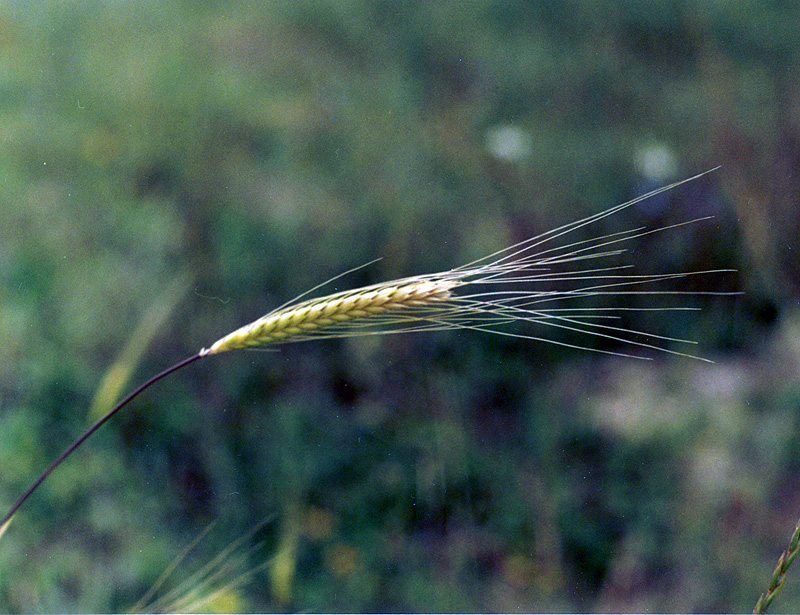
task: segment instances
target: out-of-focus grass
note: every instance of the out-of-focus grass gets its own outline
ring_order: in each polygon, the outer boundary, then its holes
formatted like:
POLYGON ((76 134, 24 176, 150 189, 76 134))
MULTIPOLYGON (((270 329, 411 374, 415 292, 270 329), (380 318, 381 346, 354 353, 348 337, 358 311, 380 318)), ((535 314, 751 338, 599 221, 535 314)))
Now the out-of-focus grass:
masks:
MULTIPOLYGON (((753 607, 800 512, 796 309, 799 275, 791 239, 798 231, 797 125, 798 16, 783 5, 630 2, 526 3, 249 2, 9 3, 0 8, 0 339, 0 504, 7 506, 80 429, 101 378, 159 294, 187 269, 198 280, 146 352, 138 374, 147 376, 336 273, 382 255, 383 261, 341 283, 358 284, 452 267, 559 224, 625 200, 659 182, 722 164, 715 176, 632 213, 643 224, 669 223, 714 213, 715 222, 670 235, 678 240, 639 244, 629 257, 648 272, 735 266, 741 272, 713 290, 744 289, 743 300, 709 300, 697 317, 631 323, 697 339, 714 366, 668 360, 634 363, 466 333, 304 344, 269 353, 242 353, 197 366, 153 390, 102 431, 44 484, 0 541, 0 611, 116 611, 132 607, 180 551, 213 518, 224 528, 205 546, 207 561, 264 516, 279 515, 263 532, 267 552, 278 553, 288 527, 296 541, 284 608, 299 610, 741 610, 753 607)), ((236 596, 240 610, 277 609, 267 569, 236 596)), ((800 601, 791 573, 773 609, 798 610, 800 601)))

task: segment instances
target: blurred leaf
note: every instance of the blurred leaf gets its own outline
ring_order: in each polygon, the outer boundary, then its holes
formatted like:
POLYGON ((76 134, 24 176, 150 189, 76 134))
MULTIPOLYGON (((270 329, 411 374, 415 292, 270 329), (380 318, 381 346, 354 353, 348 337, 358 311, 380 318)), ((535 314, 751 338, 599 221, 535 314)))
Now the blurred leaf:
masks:
POLYGON ((117 358, 109 368, 100 383, 91 404, 87 417, 88 422, 92 423, 99 419, 116 403, 127 386, 143 354, 150 342, 182 298, 184 298, 191 283, 191 276, 183 275, 174 281, 156 298, 143 315, 140 323, 131 335, 117 358))

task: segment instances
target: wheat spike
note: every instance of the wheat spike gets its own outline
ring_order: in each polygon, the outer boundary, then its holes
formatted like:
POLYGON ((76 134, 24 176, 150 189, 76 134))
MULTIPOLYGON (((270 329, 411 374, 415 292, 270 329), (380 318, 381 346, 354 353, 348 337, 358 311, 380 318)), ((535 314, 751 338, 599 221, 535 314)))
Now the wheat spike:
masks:
MULTIPOLYGON (((542 334, 537 335, 506 327, 511 324, 536 325, 571 331, 644 349, 653 349, 672 354, 692 356, 666 347, 666 341, 690 344, 694 342, 627 329, 620 324, 622 312, 637 310, 692 310, 688 307, 639 308, 625 307, 570 307, 570 301, 601 296, 689 294, 719 294, 723 293, 671 292, 658 290, 657 283, 693 275, 719 273, 723 270, 670 273, 655 275, 630 275, 624 271, 633 265, 609 265, 606 260, 625 252, 624 243, 651 234, 707 219, 703 218, 652 230, 638 228, 581 241, 561 242, 570 233, 595 223, 643 200, 700 176, 700 175, 664 187, 607 210, 523 241, 466 265, 444 272, 406 278, 301 301, 302 296, 225 336, 199 354, 205 356, 230 350, 317 338, 462 328, 580 348, 542 334), (463 292, 469 286, 473 292, 463 292)), ((623 351, 597 351, 634 357, 623 351)))
POLYGON ((420 276, 333 294, 321 298, 307 300, 280 308, 218 340, 210 348, 201 350, 202 355, 218 353, 234 349, 259 346, 290 340, 295 341, 308 338, 319 332, 329 336, 337 327, 358 319, 364 319, 394 312, 409 312, 408 318, 415 319, 413 312, 449 298, 451 289, 460 283, 455 280, 438 279, 434 276, 420 276))

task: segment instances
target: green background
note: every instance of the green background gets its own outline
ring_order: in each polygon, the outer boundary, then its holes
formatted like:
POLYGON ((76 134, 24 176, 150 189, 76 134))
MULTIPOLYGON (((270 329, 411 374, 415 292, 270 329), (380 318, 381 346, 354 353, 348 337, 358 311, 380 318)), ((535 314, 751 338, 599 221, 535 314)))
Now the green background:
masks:
MULTIPOLYGON (((800 224, 800 13, 795 2, 510 1, 96 1, 0 2, 0 497, 3 511, 90 420, 100 383, 125 390, 326 279, 380 256, 382 260, 334 284, 341 288, 454 267, 519 240, 632 198, 656 186, 720 165, 721 170, 621 215, 618 225, 654 227, 712 214, 715 219, 634 243, 625 258, 643 273, 733 268, 739 273, 680 280, 667 287, 746 294, 682 299, 703 310, 632 316, 632 327, 699 341, 697 352, 713 364, 653 352, 648 362, 477 333, 455 332, 297 343, 269 352, 237 352, 206 359, 156 385, 96 434, 27 501, 0 542, 0 611, 113 611, 169 607, 150 602, 174 589, 190 599, 222 589, 204 609, 227 611, 743 611, 752 609, 800 515, 800 368, 797 241, 800 224), (151 598, 146 592, 182 550, 212 522, 217 523, 151 598), (505 155, 492 145, 498 134, 514 135, 519 146, 505 155), (220 553, 218 579, 191 578, 220 553)), ((800 611, 800 571, 792 571, 773 612, 800 611)), ((597 347, 599 342, 543 331, 557 340, 597 347)))

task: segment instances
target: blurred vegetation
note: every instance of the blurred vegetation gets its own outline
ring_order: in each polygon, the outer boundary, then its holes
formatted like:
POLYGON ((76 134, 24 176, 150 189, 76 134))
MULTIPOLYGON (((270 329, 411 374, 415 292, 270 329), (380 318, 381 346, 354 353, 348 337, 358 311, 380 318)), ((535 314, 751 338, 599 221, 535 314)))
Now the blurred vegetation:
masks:
MULTIPOLYGON (((744 290, 744 298, 703 300, 703 312, 674 318, 666 314, 630 324, 696 340, 713 365, 661 356, 645 363, 472 333, 427 334, 289 345, 276 352, 242 352, 203 361, 161 383, 99 432, 43 485, 0 540, 0 611, 116 611, 132 608, 209 521, 218 522, 173 574, 187 579, 242 535, 256 547, 235 563, 254 574, 205 605, 205 610, 394 611, 741 611, 752 609, 800 515, 800 274, 796 241, 800 228, 800 17, 793 2, 522 1, 404 2, 381 0, 63 2, 0 2, 0 425, 0 507, 5 510, 40 471, 86 426, 96 392, 125 389, 334 274, 381 256, 384 260, 340 282, 349 286, 455 266, 536 233, 626 200, 658 184, 722 164, 722 170, 629 213, 638 224, 655 225, 711 214, 715 219, 636 246, 630 255, 645 272, 734 267, 740 273, 701 282, 707 290, 744 290), (193 280, 177 307, 169 290, 193 280), (271 520, 251 538, 246 532, 264 518, 271 520)), ((792 569, 772 611, 800 611, 800 574, 792 569)))

